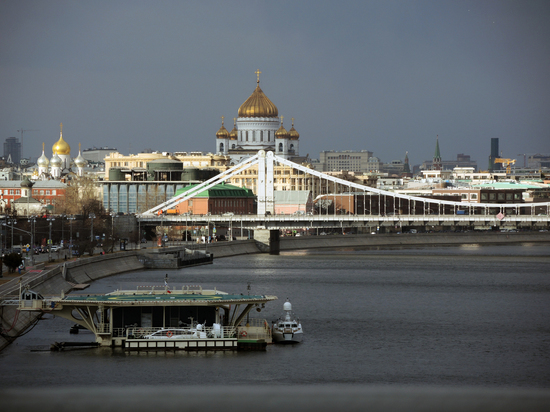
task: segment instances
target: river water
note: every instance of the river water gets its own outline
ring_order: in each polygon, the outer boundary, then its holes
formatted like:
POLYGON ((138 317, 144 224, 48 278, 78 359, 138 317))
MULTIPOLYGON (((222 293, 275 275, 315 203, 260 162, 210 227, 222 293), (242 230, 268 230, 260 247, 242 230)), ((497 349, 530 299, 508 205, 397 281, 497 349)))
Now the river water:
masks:
MULTIPOLYGON (((251 284, 251 294, 275 294, 280 300, 269 303, 259 315, 270 322, 281 315, 283 302, 288 298, 304 327, 304 343, 286 346, 269 345, 266 352, 128 352, 104 348, 49 352, 49 344, 58 341, 93 341, 91 333, 69 334, 71 322, 49 315, 29 332, 0 353, 0 386, 5 388, 69 385, 97 385, 116 386, 139 385, 264 385, 323 384, 329 383, 476 386, 550 387, 550 246, 537 244, 497 246, 466 245, 459 247, 345 249, 289 252, 279 256, 251 255, 214 260, 214 264, 168 272, 170 285, 200 285, 232 293, 246 293, 247 283, 251 284)), ((95 282, 85 292, 109 292, 115 289, 164 282, 165 270, 126 273, 95 282)))

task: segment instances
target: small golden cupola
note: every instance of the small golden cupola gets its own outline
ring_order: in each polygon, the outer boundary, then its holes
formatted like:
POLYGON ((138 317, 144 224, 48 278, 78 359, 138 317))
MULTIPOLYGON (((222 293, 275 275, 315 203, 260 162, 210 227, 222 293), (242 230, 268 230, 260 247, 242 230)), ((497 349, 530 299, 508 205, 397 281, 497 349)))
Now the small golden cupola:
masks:
POLYGON ((234 118, 234 126, 232 130, 229 134, 229 138, 232 140, 237 140, 238 138, 238 131, 236 127, 236 118, 234 118))
POLYGON ((291 118, 292 122, 292 126, 288 133, 291 140, 298 140, 300 135, 299 134, 294 127, 294 118, 291 118))
POLYGON ((278 109, 267 97, 261 89, 259 85, 259 76, 261 72, 258 69, 255 73, 257 74, 257 84, 256 88, 249 98, 241 105, 238 111, 238 116, 244 118, 260 118, 262 117, 273 118, 278 116, 278 109))
POLYGON ((224 139, 229 137, 229 133, 225 127, 224 126, 224 116, 222 116, 222 125, 216 134, 216 137, 221 139, 224 138, 224 139))
POLYGON ((278 130, 276 131, 275 136, 277 138, 289 138, 289 134, 285 128, 283 126, 283 116, 280 117, 281 121, 281 124, 278 130))
POLYGON ((70 155, 70 147, 68 143, 64 141, 62 133, 62 122, 60 125, 60 137, 58 141, 52 146, 52 151, 54 154, 63 155, 70 155))

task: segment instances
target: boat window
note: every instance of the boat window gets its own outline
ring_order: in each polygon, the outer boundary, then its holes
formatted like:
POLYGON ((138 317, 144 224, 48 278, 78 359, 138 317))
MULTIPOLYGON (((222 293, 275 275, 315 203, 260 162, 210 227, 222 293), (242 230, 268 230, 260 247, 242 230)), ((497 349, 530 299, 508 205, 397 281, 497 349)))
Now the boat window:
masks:
POLYGON ((292 327, 297 327, 297 325, 296 324, 292 324, 292 327))

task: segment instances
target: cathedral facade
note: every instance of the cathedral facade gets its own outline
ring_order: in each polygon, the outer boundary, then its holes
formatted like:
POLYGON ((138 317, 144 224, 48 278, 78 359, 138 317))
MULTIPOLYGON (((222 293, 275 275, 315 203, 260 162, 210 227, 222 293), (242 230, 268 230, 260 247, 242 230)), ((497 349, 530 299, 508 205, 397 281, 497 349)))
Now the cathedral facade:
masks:
POLYGON ((232 164, 236 164, 242 160, 256 154, 260 150, 271 151, 275 154, 287 159, 299 157, 299 134, 294 127, 293 120, 291 129, 287 131, 283 125, 283 116, 279 116, 278 109, 263 92, 259 85, 260 81, 259 76, 261 72, 256 70, 257 78, 257 85, 251 96, 238 108, 238 117, 234 118, 233 128, 230 133, 224 126, 224 117, 222 117, 222 124, 216 135, 216 147, 215 152, 220 155, 230 156, 232 164))

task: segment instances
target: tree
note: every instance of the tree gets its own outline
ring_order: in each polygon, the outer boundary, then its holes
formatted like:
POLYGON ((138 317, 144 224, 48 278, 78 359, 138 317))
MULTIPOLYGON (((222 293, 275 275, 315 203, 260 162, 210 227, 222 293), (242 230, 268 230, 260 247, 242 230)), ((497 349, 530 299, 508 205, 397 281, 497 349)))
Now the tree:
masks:
POLYGON ((20 266, 23 261, 22 256, 17 253, 12 253, 5 255, 3 259, 3 264, 5 264, 8 268, 10 273, 13 273, 20 266))

